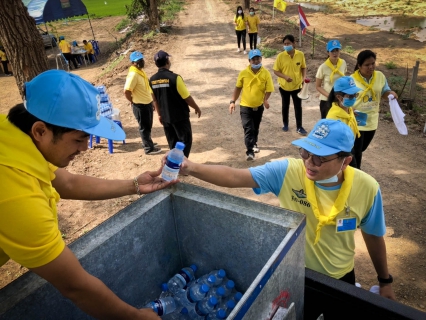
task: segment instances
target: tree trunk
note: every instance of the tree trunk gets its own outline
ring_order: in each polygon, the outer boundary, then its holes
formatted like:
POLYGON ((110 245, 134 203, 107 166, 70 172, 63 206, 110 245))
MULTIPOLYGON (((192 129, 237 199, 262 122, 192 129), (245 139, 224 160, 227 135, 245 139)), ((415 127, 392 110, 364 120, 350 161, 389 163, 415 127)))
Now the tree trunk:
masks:
POLYGON ((151 29, 154 30, 159 31, 160 26, 158 10, 158 5, 157 0, 150 0, 150 9, 151 13, 150 18, 151 29))
POLYGON ((7 57, 13 69, 13 72, 22 98, 24 95, 23 88, 23 84, 48 69, 47 59, 42 39, 36 27, 34 19, 30 17, 22 1, 10 0, 3 0, 0 12, 0 40, 5 49, 7 57))
POLYGON ((250 7, 250 0, 244 0, 245 8, 245 9, 249 9, 250 7))

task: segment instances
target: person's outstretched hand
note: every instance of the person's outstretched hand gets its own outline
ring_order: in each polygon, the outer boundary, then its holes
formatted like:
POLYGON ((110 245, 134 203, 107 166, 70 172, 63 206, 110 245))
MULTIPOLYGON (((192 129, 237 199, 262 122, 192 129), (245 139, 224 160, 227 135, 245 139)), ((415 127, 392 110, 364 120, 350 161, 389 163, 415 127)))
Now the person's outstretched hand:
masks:
POLYGON ((138 317, 138 319, 145 320, 161 320, 161 319, 152 309, 148 308, 142 308, 144 309, 139 309, 140 313, 140 314, 142 316, 138 317))
MULTIPOLYGON (((187 157, 184 157, 184 159, 181 165, 179 173, 186 176, 189 175, 190 171, 190 165, 193 163, 189 161, 187 157)), ((166 163, 167 156, 169 152, 167 152, 164 156, 161 161, 163 167, 166 163)))
POLYGON ((396 300, 395 294, 391 285, 389 284, 380 284, 380 295, 384 297, 392 300, 396 300))
POLYGON ((154 192, 163 189, 179 182, 179 180, 174 180, 169 182, 165 181, 160 177, 159 177, 162 171, 162 166, 156 171, 148 171, 143 173, 136 177, 139 185, 139 189, 142 194, 146 194, 154 192))

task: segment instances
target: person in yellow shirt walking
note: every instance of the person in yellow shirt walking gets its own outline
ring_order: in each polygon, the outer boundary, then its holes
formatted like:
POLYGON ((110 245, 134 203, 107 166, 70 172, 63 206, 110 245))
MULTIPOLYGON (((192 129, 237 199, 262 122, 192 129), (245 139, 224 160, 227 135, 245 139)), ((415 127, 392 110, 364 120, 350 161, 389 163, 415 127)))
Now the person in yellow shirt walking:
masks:
POLYGON ((84 50, 86 50, 86 54, 85 58, 87 60, 88 58, 89 62, 95 63, 94 52, 94 50, 92 44, 86 40, 83 40, 84 50))
POLYGON ((249 15, 247 18, 247 25, 249 37, 250 46, 250 50, 255 49, 256 49, 257 43, 257 39, 259 28, 260 21, 259 16, 255 15, 255 10, 252 6, 249 10, 249 15))
POLYGON ((132 64, 129 70, 124 87, 124 94, 126 98, 131 104, 134 114, 139 126, 139 132, 142 140, 144 151, 146 155, 152 155, 161 153, 161 148, 156 147, 156 145, 152 140, 151 133, 153 122, 153 111, 158 109, 156 103, 155 97, 151 88, 146 74, 143 69, 144 67, 144 57, 142 53, 138 51, 134 51, 130 56, 130 60, 132 64))
POLYGON ((321 120, 327 117, 327 113, 331 106, 328 102, 327 99, 335 81, 341 77, 345 76, 347 70, 347 66, 346 61, 340 58, 341 43, 337 40, 332 40, 328 42, 326 47, 328 55, 328 59, 319 67, 316 76, 316 89, 320 94, 320 108, 321 120))
POLYGON ((72 55, 71 51, 71 47, 70 43, 66 41, 64 36, 60 36, 59 39, 60 40, 58 45, 63 55, 68 62, 70 70, 72 70, 70 63, 71 61, 73 64, 75 69, 78 69, 78 66, 76 58, 72 55))
POLYGON ((308 134, 302 126, 302 100, 296 95, 300 92, 306 76, 306 64, 303 52, 295 49, 295 40, 293 35, 286 35, 283 39, 284 51, 278 55, 273 67, 274 73, 278 78, 279 89, 282 99, 282 116, 283 124, 282 131, 287 132, 289 128, 289 115, 290 97, 292 97, 295 112, 296 124, 296 132, 302 135, 308 134))
POLYGON ((235 30, 236 30, 237 40, 238 47, 237 52, 241 52, 240 45, 242 40, 243 46, 244 54, 246 54, 246 23, 247 19, 244 15, 243 7, 239 6, 237 8, 236 14, 234 18, 235 30))
POLYGON ((260 124, 262 119, 264 108, 269 109, 269 104, 268 100, 274 89, 272 78, 270 72, 262 66, 262 55, 259 49, 249 51, 249 60, 250 64, 247 68, 240 72, 237 81, 229 108, 230 115, 235 111, 235 103, 242 90, 242 95, 240 103, 240 115, 244 131, 246 150, 246 160, 250 161, 255 159, 254 153, 258 153, 260 150, 257 145, 260 124))
POLYGON ((3 70, 6 76, 12 76, 12 73, 9 71, 8 66, 8 62, 9 62, 3 48, 0 48, 0 58, 3 68, 3 70))

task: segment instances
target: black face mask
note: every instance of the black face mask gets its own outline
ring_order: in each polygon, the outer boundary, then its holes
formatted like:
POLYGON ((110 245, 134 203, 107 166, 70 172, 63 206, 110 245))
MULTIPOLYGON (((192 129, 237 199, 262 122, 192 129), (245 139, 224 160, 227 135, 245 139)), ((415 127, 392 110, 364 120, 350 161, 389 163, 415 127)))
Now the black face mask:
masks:
POLYGON ((137 68, 141 69, 144 68, 144 61, 145 60, 141 59, 140 60, 136 62, 136 64, 137 68))

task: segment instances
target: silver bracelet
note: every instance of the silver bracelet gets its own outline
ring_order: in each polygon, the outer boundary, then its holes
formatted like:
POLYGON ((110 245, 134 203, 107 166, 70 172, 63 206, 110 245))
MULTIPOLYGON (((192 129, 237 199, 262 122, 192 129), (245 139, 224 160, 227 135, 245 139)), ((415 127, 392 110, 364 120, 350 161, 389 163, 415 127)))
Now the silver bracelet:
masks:
POLYGON ((139 186, 137 179, 137 177, 134 177, 133 182, 135 186, 137 195, 141 196, 142 195, 140 191, 139 186))

